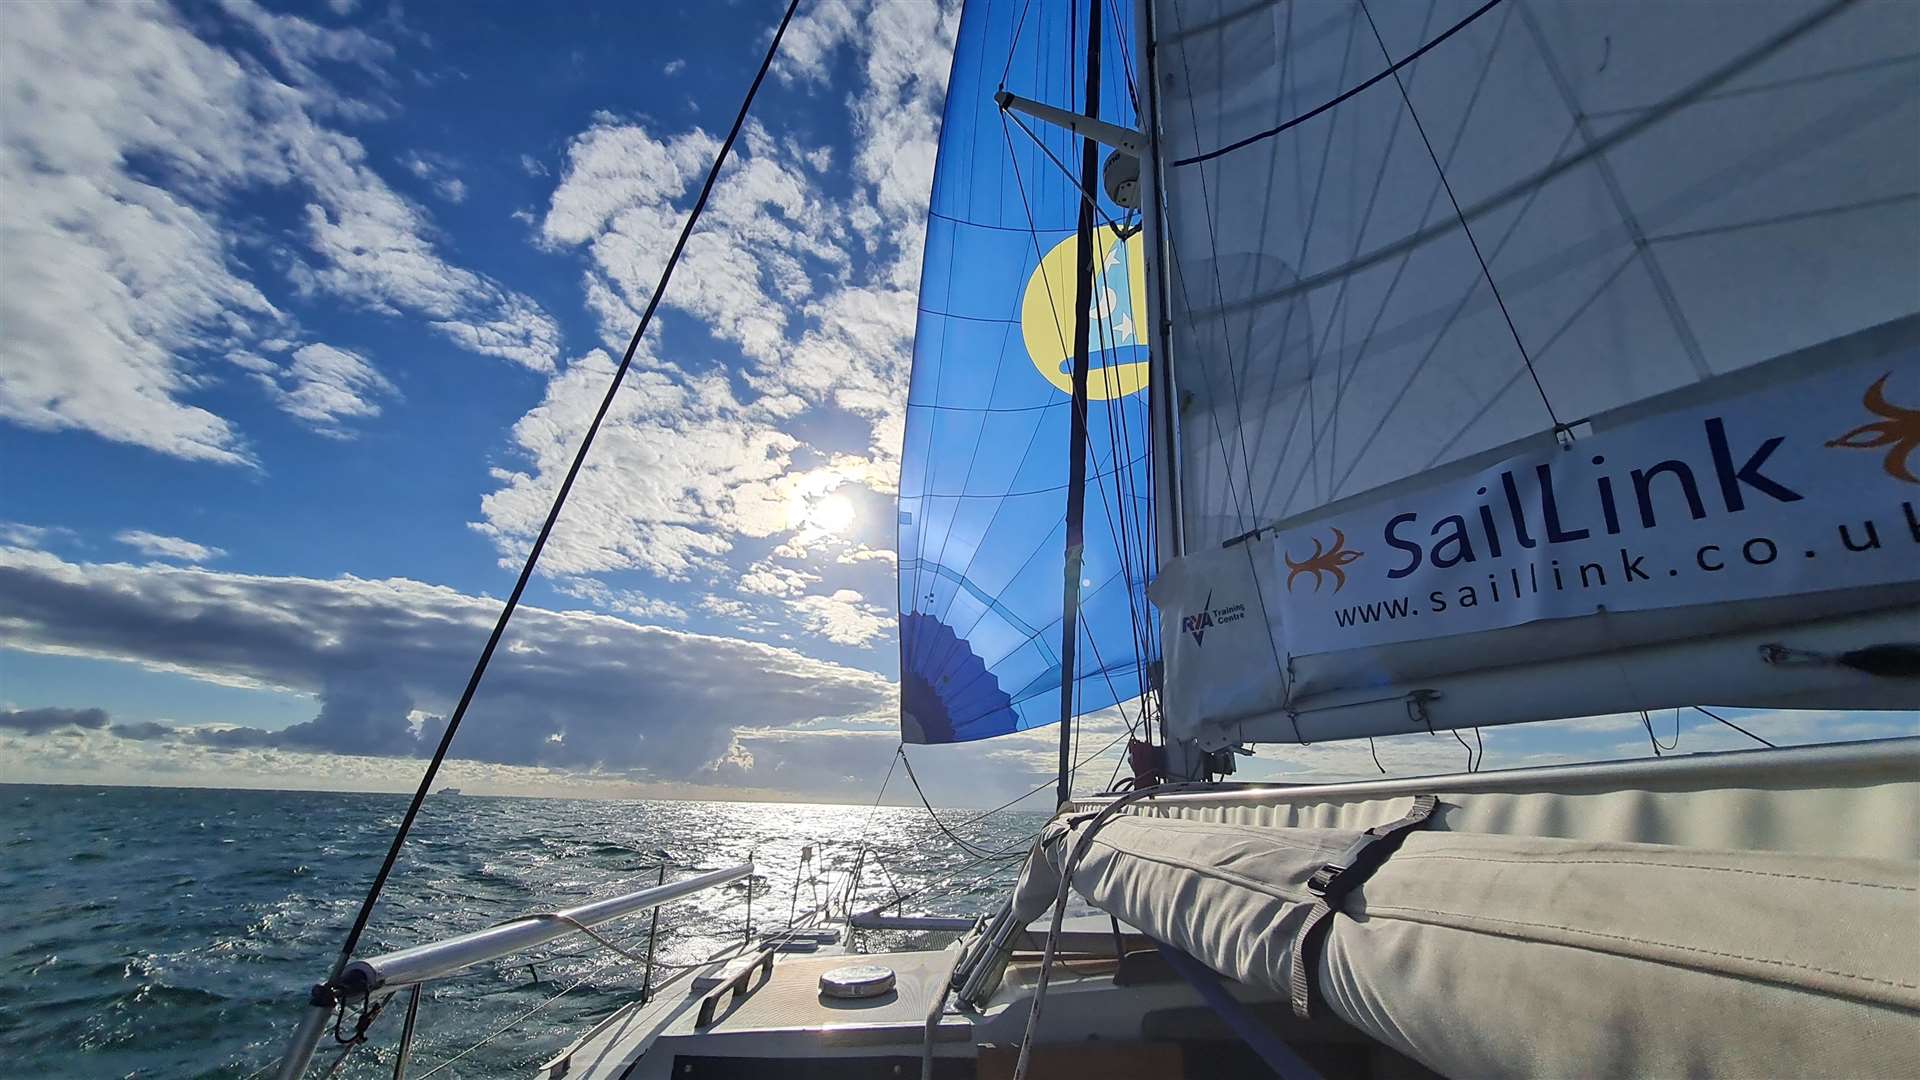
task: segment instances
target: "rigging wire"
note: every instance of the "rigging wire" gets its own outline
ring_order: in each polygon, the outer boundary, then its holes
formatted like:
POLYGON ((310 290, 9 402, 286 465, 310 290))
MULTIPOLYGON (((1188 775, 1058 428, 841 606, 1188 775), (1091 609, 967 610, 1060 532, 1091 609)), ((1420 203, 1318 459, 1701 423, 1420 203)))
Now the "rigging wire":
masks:
MULTIPOLYGON (((1225 332, 1223 315, 1222 342, 1234 414, 1234 425, 1248 502, 1243 509, 1233 482, 1230 452, 1214 409, 1208 411, 1220 443, 1226 482, 1234 501, 1243 528, 1257 524, 1258 509, 1252 502, 1251 466, 1245 436, 1245 425, 1240 406, 1241 396, 1238 365, 1235 361, 1231 335, 1225 332)), ((1216 300, 1224 302, 1225 292, 1219 269, 1219 246, 1205 168, 1199 170, 1202 217, 1207 226, 1208 245, 1216 300)), ((1183 79, 1188 89, 1187 103, 1190 122, 1196 131, 1200 128, 1192 92, 1193 76, 1184 49, 1181 53, 1183 79)), ((1198 366, 1207 384, 1208 399, 1216 401, 1208 366, 1203 362, 1198 366)), ((1186 274, 1179 276, 1184 307, 1191 312, 1192 306, 1186 285, 1186 274)), ((1168 262, 1177 264, 1177 255, 1168 262)))
MULTIPOLYGON (((1046 254, 1040 249, 1037 225, 1033 218, 1031 202, 1027 195, 1025 183, 1011 141, 1010 134, 1006 129, 1006 114, 1003 110, 1002 115, 1003 139, 1006 145, 1016 185, 1020 195, 1021 205, 1028 221, 1028 232, 1034 248, 1036 261, 1040 259, 1046 254)), ((1036 643, 1044 655, 1051 661, 1056 662, 1052 650, 1047 647, 1044 639, 1045 629, 1029 634, 1004 655, 1010 655, 1014 651, 1031 643, 1036 643)), ((1042 284, 1046 288, 1049 301, 1049 307, 1055 322, 1055 328, 1064 348, 1066 336, 1064 328, 1059 323, 1059 308, 1058 299, 1053 295, 1050 279, 1043 275, 1042 284)), ((1101 502, 1108 515, 1110 529, 1114 528, 1112 521, 1112 510, 1108 506, 1105 485, 1105 473, 1096 467, 1093 478, 1101 492, 1101 502)), ((1116 477, 1124 471, 1120 459, 1120 450, 1116 447, 1109 447, 1109 457, 1116 477)), ((968 566, 961 568, 960 575, 963 579, 971 568, 973 560, 978 557, 984 546, 976 545, 974 552, 969 558, 968 566)), ((1022 568, 1040 555, 1045 547, 1045 540, 1033 550, 1022 564, 1022 568)), ((1040 428, 1037 424, 1029 438, 1027 452, 1031 452, 1032 447, 1038 436, 1040 428)), ((993 664, 984 664, 982 671, 971 678, 966 685, 984 677, 993 664)), ((1101 671, 1111 684, 1111 672, 1106 671, 1103 662, 1101 671)), ((979 619, 985 619, 988 608, 977 617, 974 625, 977 626, 979 619)), ((1136 670, 1141 665, 1137 656, 1135 660, 1136 670)), ((977 455, 979 443, 978 437, 974 448, 977 455)), ((956 638, 966 638, 965 634, 956 634, 956 638)), ((942 543, 942 557, 945 549, 945 539, 942 543)), ((1110 583, 1111 579, 1107 582, 1103 582, 1101 588, 1110 583)), ((970 459, 969 475, 973 465, 970 459)), ((914 602, 918 604, 918 591, 914 602)), ((1115 692, 1116 703, 1120 695, 1115 692)), ((1131 591, 1128 602, 1132 603, 1131 591)), ((946 537, 951 538, 951 529, 946 537)), ((1098 593, 1098 588, 1089 597, 1098 593)), ((1081 189, 1083 199, 1086 193, 1081 189)), ((1122 482, 1116 478, 1116 484, 1122 482)), ((1127 513, 1123 507, 1122 514, 1127 513)), ((1032 133, 1028 132, 1031 139, 1032 133)))
POLYGON ((753 101, 771 67, 785 33, 797 9, 800 0, 789 0, 784 14, 684 224, 603 399, 586 432, 488 640, 481 653, 383 861, 351 926, 328 982, 336 982, 348 965, 407 837, 522 596, 602 424, 608 414, 693 231, 706 206, 721 171, 744 126, 753 101))
MULTIPOLYGON (((1345 486, 1384 431, 1392 430, 1387 421, 1409 400, 1416 380, 1438 352, 1441 341, 1467 310, 1477 289, 1470 287, 1463 291, 1395 396, 1351 458, 1348 465, 1334 486, 1336 492, 1345 486)), ((1347 375, 1335 391, 1335 410, 1358 379, 1361 367, 1394 293, 1402 282, 1416 249, 1410 248, 1402 252, 1393 277, 1365 335, 1362 347, 1347 375)), ((1524 223, 1545 187, 1529 190, 1508 221, 1506 229, 1492 247, 1492 259, 1498 259, 1524 223)), ((1577 127, 1571 124, 1549 160, 1559 160, 1578 132, 1577 127)), ((1541 348, 1544 353, 1574 322, 1572 315, 1551 334, 1541 348)), ((1456 132, 1447 163, 1451 165, 1468 127, 1464 120, 1456 132)), ((1435 183, 1421 212, 1423 220, 1438 198, 1442 187, 1435 183)), ((1522 373, 1518 371, 1488 401, 1496 401, 1522 373)), ((1586 304, 1596 302, 1604 292, 1604 288, 1592 290, 1586 304)), ((1621 272, 1632 263, 1631 255, 1619 265, 1621 272)))
MULTIPOLYGON (((1334 371, 1332 400, 1324 424, 1310 416, 1308 420, 1308 460, 1282 501, 1273 500, 1293 444, 1290 438, 1281 445, 1273 467, 1273 476, 1262 502, 1277 517, 1285 517, 1301 484, 1311 475, 1317 486, 1319 479, 1312 467, 1324 440, 1327 445, 1327 499, 1337 498, 1342 480, 1335 480, 1333 470, 1337 467, 1342 404, 1350 379, 1344 358, 1348 319, 1354 308, 1347 303, 1354 278, 1342 278, 1328 314, 1328 331, 1309 357, 1306 383, 1309 393, 1295 395, 1293 414, 1283 426, 1268 420, 1253 443, 1255 451, 1262 450, 1269 432, 1291 433, 1299 427, 1301 414, 1312 402, 1314 381, 1332 344, 1334 319, 1340 319, 1341 348, 1333 354, 1334 371)), ((1370 186, 1365 210, 1353 232, 1354 241, 1348 258, 1357 257, 1380 200, 1392 159, 1391 153, 1383 153, 1370 186)), ((1363 333, 1353 362, 1355 371, 1365 359, 1374 333, 1391 302, 1406 268, 1404 260, 1383 292, 1367 333, 1363 333)), ((1450 165, 1483 90, 1491 65, 1483 65, 1464 107, 1447 159, 1450 165)), ((1318 181, 1316 185, 1316 212, 1309 215, 1298 262, 1304 264, 1317 216, 1318 181)), ((1395 110, 1385 143, 1389 147, 1395 145, 1406 112, 1395 110)), ((1441 190, 1436 182, 1430 192, 1417 220, 1425 220, 1441 190)), ((1271 387, 1256 411, 1270 415, 1279 387, 1271 387)), ((1492 51, 1497 53, 1507 24, 1504 19, 1495 33, 1492 51)), ((1430 7, 1422 23, 1420 34, 1426 35, 1435 8, 1430 7)), ((1322 146, 1323 170, 1326 159, 1330 141, 1322 146)), ((1288 307, 1289 328, 1295 307, 1288 307)), ((1283 327, 1281 341, 1287 340, 1287 327, 1283 327)), ((1293 154, 1297 169, 1301 154, 1293 154)), ((1291 55, 1291 37, 1286 50, 1291 55)), ((1417 69, 1408 76, 1417 79, 1417 69)))
MULTIPOLYGON (((488 1033, 476 1042, 420 1074, 419 1080, 423 1080, 445 1069, 517 1028, 536 1015, 602 974, 620 958, 639 963, 642 958, 614 944, 596 932, 572 920, 565 920, 617 955, 595 967, 558 992, 488 1033)), ((748 947, 748 942, 735 942, 716 951, 703 960, 681 964, 654 962, 653 969, 679 973, 653 989, 656 994, 685 973, 713 966, 744 953, 748 947)), ((785 931, 769 936, 768 941, 783 940, 791 937, 795 928, 790 927, 785 931)), ((743 901, 737 901, 713 913, 718 915, 740 905, 743 901)))
POLYGON ((983 858, 992 857, 1000 853, 983 850, 956 834, 939 817, 932 807, 917 779, 910 761, 902 746, 897 752, 918 797, 937 828, 953 844, 968 854, 983 858))
POLYGON ((1123 60, 1118 66, 1124 76, 1128 102, 1138 120, 1139 99, 1134 74, 1134 61, 1136 57, 1129 27, 1132 20, 1121 18, 1114 0, 1105 0, 1111 26, 1116 36, 1123 60))
POLYGON ((889 767, 856 842, 856 857, 853 871, 849 876, 846 888, 846 899, 843 906, 850 907, 858 890, 861 872, 868 850, 867 839, 879 806, 896 768, 902 758, 901 747, 897 745, 896 754, 890 760, 889 767))
MULTIPOLYGON (((1055 786, 1056 781, 1051 779, 1041 785, 1037 786, 1020 796, 983 813, 958 824, 957 829, 977 822, 1011 807, 1055 786)), ((1101 748, 1080 759, 1074 767, 1075 771, 1111 750, 1123 740, 1131 736, 1135 730, 1130 727, 1129 731, 1116 737, 1101 748)))
MULTIPOLYGON (((1432 161, 1462 229, 1502 314, 1556 432, 1563 433, 1567 430, 1558 416, 1540 378, 1483 253, 1422 122, 1412 102, 1406 86, 1365 0, 1357 0, 1383 56, 1389 63, 1388 72, 1392 77, 1418 134, 1432 161)), ((1471 19, 1495 5, 1500 0, 1489 0, 1471 19)))
POLYGON ((903 746, 896 749, 896 753, 900 761, 905 764, 908 778, 911 782, 916 794, 936 827, 949 841, 966 853, 978 857, 984 857, 984 852, 956 834, 942 821, 932 807, 917 779, 910 761, 907 757, 903 746))
MULTIPOLYGON (((1031 848, 1031 843, 1037 832, 1008 847, 995 851, 983 851, 976 845, 958 838, 951 830, 976 823, 986 819, 1055 786, 1058 778, 1051 779, 1019 796, 951 827, 947 826, 935 813, 913 773, 911 764, 902 747, 897 753, 897 760, 906 763, 908 775, 922 804, 941 831, 965 853, 974 857, 976 862, 1022 855, 1031 848)), ((1133 733, 1134 729, 1130 728, 1095 751, 1078 760, 1070 772, 1077 773, 1082 767, 1104 755, 1133 733)), ((924 891, 924 887, 906 895, 911 896, 924 891)), ((853 903, 850 894, 848 904, 853 903)))
POLYGON ((1769 748, 1778 749, 1776 744, 1716 713, 1706 708, 1697 705, 1690 707, 1695 711, 1699 712, 1769 748))
POLYGON ((1645 709, 1639 709, 1639 717, 1652 745, 1656 757, 1664 756, 1665 752, 1676 751, 1680 740, 1680 709, 1676 708, 1674 712, 1674 732, 1670 744, 1662 744, 1655 733, 1649 712, 1645 709))
POLYGON ((1417 60, 1426 53, 1466 27, 1499 4, 1502 0, 1489 1, 1395 64, 1391 60, 1388 68, 1325 102, 1276 126, 1207 152, 1171 162, 1172 167, 1183 167, 1208 161, 1278 135, 1318 116, 1361 93, 1390 76, 1397 76, 1399 69, 1417 60))
POLYGON ((1081 201, 1089 204, 1105 226, 1124 236, 1125 226, 1100 206, 1096 195, 1088 190, 1049 147, 1030 129, 1019 115, 1003 108, 1000 115, 1009 120, 1033 141, 1055 168, 1068 178, 1068 183, 1079 196, 1081 201))
MULTIPOLYGON (((1486 744, 1480 741, 1480 728, 1473 728, 1473 741, 1481 747, 1477 754, 1471 746, 1467 746, 1467 737, 1459 733, 1459 728, 1448 728, 1448 733, 1459 746, 1467 752, 1467 773, 1478 773, 1480 769, 1480 759, 1486 758, 1486 744)), ((1374 760, 1375 765, 1379 765, 1379 759, 1374 760)), ((1372 740, 1366 740, 1371 744, 1372 740)))
POLYGON ((1020 41, 1025 27, 1027 17, 1032 4, 1032 0, 1026 0, 1023 4, 1008 44, 1008 55, 998 84, 999 88, 1004 89, 1020 41))
MULTIPOLYGON (((1479 219, 1544 186, 1573 169, 1641 135, 1681 109, 1703 99, 1739 75, 1752 69, 1860 0, 1830 0, 1826 4, 1650 107, 1645 107, 1637 118, 1618 126, 1572 155, 1553 159, 1550 164, 1515 180, 1467 208, 1467 218, 1479 219)), ((1279 290, 1238 300, 1235 305, 1264 304, 1309 293, 1326 285, 1423 246, 1441 236, 1451 233, 1458 223, 1435 223, 1373 249, 1357 258, 1297 280, 1279 290)))
MULTIPOLYGON (((1258 509, 1253 502, 1251 467, 1240 403, 1241 394, 1231 335, 1225 332, 1224 312, 1222 318, 1224 357, 1234 405, 1234 428, 1239 448, 1247 500, 1244 506, 1235 487, 1230 452, 1215 408, 1207 410, 1221 451, 1224 479, 1242 526, 1257 525, 1258 509)), ((1199 170, 1203 218, 1206 223, 1216 299, 1224 300, 1224 287, 1219 271, 1218 242, 1205 168, 1199 170)), ((1255 589, 1260 608, 1260 620, 1265 628, 1276 672, 1282 682, 1284 696, 1290 700, 1292 687, 1288 668, 1273 632, 1266 608, 1263 590, 1255 589)), ((1189 117, 1196 131, 1200 127, 1192 92, 1193 80, 1184 49, 1181 55, 1186 86, 1189 117)), ((1216 398, 1207 364, 1201 363, 1199 367, 1210 400, 1216 398)), ((1184 274, 1178 273, 1182 301, 1189 312, 1193 309, 1184 274)), ((1296 716, 1289 710, 1288 717, 1297 743, 1305 744, 1296 716)), ((1250 572, 1258 582, 1258 571, 1250 546, 1246 549, 1250 572)), ((1166 262, 1177 270, 1180 262, 1176 251, 1166 262)), ((1167 236, 1169 247, 1173 247, 1170 232, 1167 236)))

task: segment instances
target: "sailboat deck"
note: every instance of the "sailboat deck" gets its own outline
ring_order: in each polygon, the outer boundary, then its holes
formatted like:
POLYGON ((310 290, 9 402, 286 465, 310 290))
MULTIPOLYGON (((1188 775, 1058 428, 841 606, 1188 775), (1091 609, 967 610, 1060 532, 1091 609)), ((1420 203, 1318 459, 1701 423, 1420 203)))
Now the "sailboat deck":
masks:
MULTIPOLYGON (((803 1040, 815 1050, 823 1046, 920 1045, 930 1005, 950 972, 954 954, 945 950, 871 955, 777 955, 770 971, 753 970, 751 959, 737 961, 652 1002, 621 1009, 546 1067, 545 1076, 619 1076, 641 1056, 670 1064, 676 1054, 698 1044, 702 1054, 727 1053, 727 1043, 752 1042, 755 1055, 767 1053, 767 1040, 784 1035, 803 1040), (884 995, 862 1000, 828 1000, 818 992, 821 973, 853 963, 885 965, 896 973, 896 987, 884 995), (719 992, 718 982, 744 970, 749 973, 740 993, 721 996, 710 1023, 699 1024, 702 1001, 719 992)), ((935 1034, 938 1041, 966 1041, 973 1025, 950 1015, 935 1034)))
MULTIPOLYGON (((918 1040, 931 1004, 950 973, 955 954, 944 950, 852 956, 838 955, 781 958, 764 977, 756 973, 744 993, 723 1004, 708 1027, 697 1028, 698 1009, 690 1009, 678 1016, 666 1031, 666 1035, 723 1035, 760 1031, 804 1029, 828 1029, 850 1033, 857 1042, 860 1034, 884 1036, 885 1041, 894 1041, 907 1029, 918 1040), (881 965, 895 971, 895 989, 877 997, 847 1000, 827 998, 820 993, 821 974, 851 963, 881 965)), ((962 1035, 968 1025, 961 1022, 948 1024, 962 1035)))

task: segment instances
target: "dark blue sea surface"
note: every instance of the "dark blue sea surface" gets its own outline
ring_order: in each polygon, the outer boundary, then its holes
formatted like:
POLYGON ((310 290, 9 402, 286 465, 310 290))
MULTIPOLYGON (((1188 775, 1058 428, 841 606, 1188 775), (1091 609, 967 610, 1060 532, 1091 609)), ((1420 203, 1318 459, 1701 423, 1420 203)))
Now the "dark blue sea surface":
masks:
MULTIPOLYGON (((354 793, 0 785, 0 1072, 7 1076, 152 1077, 250 1076, 282 1049, 313 982, 324 978, 406 805, 404 796, 354 793)), ((786 925, 802 846, 812 844, 823 870, 852 869, 864 826, 884 870, 867 863, 859 909, 908 893, 906 913, 974 914, 1004 899, 1019 863, 977 864, 942 837, 923 808, 667 801, 606 801, 434 796, 429 799, 371 924, 360 955, 398 948, 653 883, 664 851, 668 879, 755 858, 753 913, 757 929, 786 925)), ((639 967, 576 936, 427 988, 409 1074, 414 1078, 578 982, 525 1024, 434 1075, 441 1077, 521 1077, 641 988, 639 967)), ((748 888, 739 883, 663 907, 658 955, 663 964, 694 961, 742 937, 748 888)), ((403 1010, 397 999, 338 1076, 389 1075, 403 1010)), ((962 835, 990 848, 1016 847, 1044 824, 1044 815, 1020 812, 964 826, 962 835)), ((610 925, 611 938, 643 952, 648 921, 643 914, 610 925)), ((944 941, 880 933, 865 941, 872 951, 944 941)), ((797 907, 806 910, 815 890, 803 880, 797 907)))

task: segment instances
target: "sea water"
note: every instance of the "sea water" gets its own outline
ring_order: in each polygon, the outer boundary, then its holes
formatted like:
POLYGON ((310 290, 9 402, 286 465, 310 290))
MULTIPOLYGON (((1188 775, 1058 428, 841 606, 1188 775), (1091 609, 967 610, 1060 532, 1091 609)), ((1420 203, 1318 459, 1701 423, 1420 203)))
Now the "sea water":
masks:
MULTIPOLYGON (((247 1077, 274 1060, 297 1020, 309 986, 325 977, 406 806, 406 796, 378 794, 149 788, 0 785, 0 1073, 6 1076, 247 1077)), ((870 850, 858 910, 907 895, 900 910, 914 914, 973 915, 1003 900, 1018 869, 1017 858, 979 864, 945 838, 923 808, 677 801, 611 801, 435 796, 428 799, 358 952, 368 956, 654 883, 663 862, 669 879, 753 859, 759 869, 750 896, 755 930, 777 929, 828 891, 795 874, 806 844, 824 872, 851 871, 864 835, 870 850)), ((435 1075, 443 1078, 529 1076, 534 1067, 642 988, 640 967, 576 936, 429 986, 422 999, 409 1076, 417 1077, 542 1003, 532 1018, 435 1075)), ((657 956, 662 965, 691 962, 744 937, 749 889, 743 881, 662 907, 657 956)), ((395 999, 338 1076, 390 1075, 405 999, 395 999)), ((1004 813, 958 830, 983 848, 1015 850, 1045 822, 1043 813, 1004 813)), ((630 951, 645 952, 649 919, 643 914, 609 925, 609 935, 630 951)), ((877 932, 866 936, 868 950, 923 946, 943 940, 877 932)), ((338 1053, 330 1033, 315 1061, 324 1067, 338 1053)), ((958 825, 973 815, 955 810, 942 818, 958 825)))

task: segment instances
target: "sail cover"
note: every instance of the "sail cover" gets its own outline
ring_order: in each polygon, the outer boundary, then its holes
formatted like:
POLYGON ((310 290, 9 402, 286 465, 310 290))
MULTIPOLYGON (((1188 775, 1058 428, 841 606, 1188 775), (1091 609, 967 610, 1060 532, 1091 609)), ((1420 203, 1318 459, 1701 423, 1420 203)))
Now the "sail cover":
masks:
MULTIPOLYGON (((1050 723, 1060 716, 1062 611, 1077 240, 1079 140, 1061 129, 1001 113, 993 98, 997 89, 1084 114, 1086 5, 976 0, 966 6, 959 29, 932 191, 902 460, 898 534, 902 735, 911 744, 976 740, 1050 723)), ((1084 560, 1075 679, 1076 715, 1136 698, 1159 636, 1143 593, 1153 545, 1147 438, 1144 261, 1137 221, 1100 194, 1091 327, 1084 560)), ((1133 127, 1131 4, 1106 4, 1099 119, 1133 127)))
MULTIPOLYGON (((1242 604, 1245 654, 1268 653, 1262 688, 1235 687, 1242 701, 1297 708, 1317 693, 1367 689, 1386 726, 1327 721, 1320 738, 1500 720, 1416 715, 1396 691, 1431 675, 1641 647, 1912 602, 1920 567, 1920 319, 1920 6, 1823 0, 1628 5, 1546 0, 1314 3, 1152 0, 1172 367, 1179 409, 1179 503, 1190 565, 1167 573, 1165 600, 1187 620, 1242 604)), ((1508 720, 1714 700, 1709 686, 1643 686, 1607 699, 1589 681, 1563 678, 1548 697, 1513 705, 1508 720)), ((1171 634, 1168 681, 1225 682, 1206 657, 1218 637, 1171 634)))
POLYGON ((1053 905, 1064 874, 1085 901, 1239 982, 1242 999, 1291 996, 1295 938, 1318 911, 1314 880, 1346 863, 1365 831, 1400 819, 1418 795, 1437 796, 1438 810, 1334 909, 1318 962, 1298 975, 1317 987, 1315 1008, 1451 1077, 1914 1076, 1920 1069, 1920 988, 1912 977, 1920 954, 1912 929, 1920 919, 1920 739, 1872 743, 1286 789, 1229 791, 1143 800, 1106 821, 1084 811, 1056 817, 1033 850, 1016 891, 1010 923, 1021 926, 1053 905))

